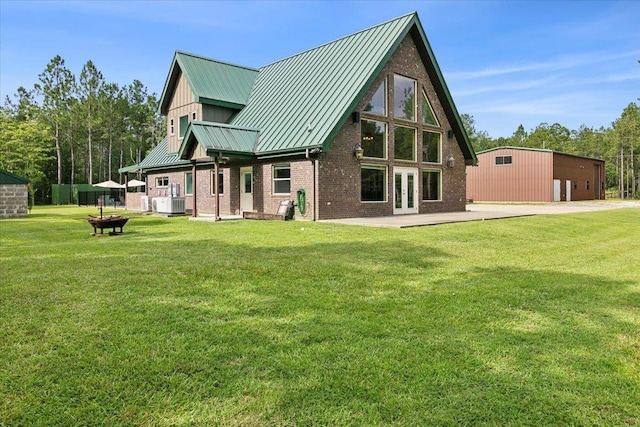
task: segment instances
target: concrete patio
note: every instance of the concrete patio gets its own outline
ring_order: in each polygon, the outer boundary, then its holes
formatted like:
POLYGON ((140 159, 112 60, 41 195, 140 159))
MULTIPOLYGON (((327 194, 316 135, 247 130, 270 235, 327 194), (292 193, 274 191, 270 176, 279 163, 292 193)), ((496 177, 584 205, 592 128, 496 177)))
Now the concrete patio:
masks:
POLYGON ((403 228, 469 221, 488 220, 536 215, 577 213, 625 208, 640 208, 640 201, 586 201, 582 202, 563 202, 532 204, 502 204, 477 203, 467 204, 467 210, 463 212, 386 216, 388 217, 354 218, 318 221, 320 222, 367 226, 376 227, 403 228))

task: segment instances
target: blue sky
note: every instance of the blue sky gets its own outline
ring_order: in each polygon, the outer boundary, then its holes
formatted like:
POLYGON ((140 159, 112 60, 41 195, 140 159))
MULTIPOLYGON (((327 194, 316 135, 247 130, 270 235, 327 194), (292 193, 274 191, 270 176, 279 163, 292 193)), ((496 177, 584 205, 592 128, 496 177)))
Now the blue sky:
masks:
POLYGON ((26 1, 0 0, 0 98, 14 94, 19 86, 31 88, 54 55, 61 55, 70 70, 77 75, 88 60, 92 59, 107 81, 125 85, 137 79, 160 96, 175 50, 182 50, 228 62, 256 68, 413 11, 417 11, 459 112, 474 115, 477 127, 494 137, 511 135, 521 123, 528 132, 542 122, 558 123, 575 130, 583 124, 593 127, 609 126, 627 105, 640 97, 640 1, 462 1, 81 1, 26 1))

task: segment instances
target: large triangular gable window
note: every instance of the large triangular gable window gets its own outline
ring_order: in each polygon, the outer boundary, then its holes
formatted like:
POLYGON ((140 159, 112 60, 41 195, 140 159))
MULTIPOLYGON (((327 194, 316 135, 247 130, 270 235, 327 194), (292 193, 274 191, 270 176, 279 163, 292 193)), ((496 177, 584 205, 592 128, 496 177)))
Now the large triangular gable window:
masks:
POLYGON ((423 91, 422 96, 422 120, 424 124, 435 126, 440 126, 436 118, 432 108, 426 96, 423 91))
POLYGON ((367 105, 363 111, 374 114, 382 115, 386 115, 386 87, 384 79, 374 94, 371 100, 367 105))

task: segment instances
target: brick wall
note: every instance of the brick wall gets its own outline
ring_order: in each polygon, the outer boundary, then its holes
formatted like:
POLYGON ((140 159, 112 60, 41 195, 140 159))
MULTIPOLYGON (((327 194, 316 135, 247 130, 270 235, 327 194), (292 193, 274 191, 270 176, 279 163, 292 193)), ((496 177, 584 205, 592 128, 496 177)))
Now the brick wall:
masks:
MULTIPOLYGON (((306 195, 306 210, 303 216, 296 208, 295 219, 322 219, 392 215, 394 211, 393 188, 394 167, 409 167, 418 170, 418 208, 420 213, 455 211, 465 210, 465 160, 456 140, 447 136, 451 128, 413 39, 408 35, 394 53, 356 110, 362 112, 362 118, 387 122, 387 159, 354 159, 353 148, 361 139, 361 125, 348 118, 331 143, 329 150, 320 154, 315 162, 303 157, 281 160, 291 166, 291 192, 287 194, 273 194, 273 166, 275 162, 253 164, 253 207, 256 212, 276 213, 281 200, 297 200, 296 191, 304 188, 306 195), (395 73, 414 79, 418 82, 416 94, 417 99, 416 122, 402 121, 403 126, 416 128, 417 161, 397 161, 393 160, 394 144, 393 125, 397 122, 393 115, 393 77, 395 73), (361 165, 374 165, 386 168, 387 183, 386 188, 387 200, 383 202, 361 203, 361 165), (422 163, 422 132, 425 128, 441 134, 441 164, 422 163), (422 171, 426 169, 441 171, 441 201, 422 201, 422 171), (373 116, 363 111, 382 81, 387 81, 387 116, 373 116), (427 95, 440 126, 426 126, 421 123, 423 90, 427 95), (448 156, 453 156, 455 167, 448 167, 443 163, 448 156), (314 181, 319 193, 314 195, 314 181)), ((234 214, 239 212, 240 185, 239 166, 223 167, 225 183, 224 195, 220 196, 220 214, 234 214)), ((199 213, 214 213, 215 201, 211 193, 211 166, 203 166, 198 169, 196 182, 198 198, 197 208, 199 213)), ((185 192, 185 173, 192 169, 183 169, 160 174, 149 174, 148 179, 150 196, 162 196, 167 188, 156 188, 156 176, 168 176, 170 182, 180 182, 181 195, 185 192)), ((185 196, 187 210, 193 209, 193 196, 185 196)))
POLYGON ((28 214, 28 193, 27 186, 23 184, 0 184, 0 218, 17 218, 26 217, 28 214))
POLYGON ((353 149, 361 137, 361 124, 348 119, 332 143, 328 152, 322 153, 319 160, 318 177, 319 186, 318 195, 318 219, 357 217, 384 216, 393 214, 393 166, 409 167, 418 169, 418 187, 419 213, 464 211, 466 199, 465 193, 466 175, 464 157, 455 138, 448 138, 448 131, 451 127, 415 45, 411 37, 407 36, 394 53, 356 110, 362 112, 362 119, 370 119, 387 123, 387 159, 375 159, 365 158, 359 161, 353 156, 353 149), (402 125, 415 128, 417 136, 417 158, 415 162, 393 160, 394 144, 393 124, 397 122, 393 116, 393 74, 399 74, 417 80, 418 84, 417 122, 413 124, 402 120, 402 125), (386 168, 387 184, 387 201, 361 203, 360 169, 362 165, 382 166, 386 168), (442 164, 422 163, 422 129, 441 133, 441 150, 442 164), (442 197, 440 201, 422 201, 422 185, 421 174, 423 169, 437 170, 441 171, 441 189, 442 197), (387 116, 370 115, 363 110, 383 81, 387 81, 387 116), (422 111, 421 98, 424 90, 440 126, 434 127, 421 124, 422 111), (454 167, 450 168, 444 165, 445 160, 450 154, 454 159, 454 167))

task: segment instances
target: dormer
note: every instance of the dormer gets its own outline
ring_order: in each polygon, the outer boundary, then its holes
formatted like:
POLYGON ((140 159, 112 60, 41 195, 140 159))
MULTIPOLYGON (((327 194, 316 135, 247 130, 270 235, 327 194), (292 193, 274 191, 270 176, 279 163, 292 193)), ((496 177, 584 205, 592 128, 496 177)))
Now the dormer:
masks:
POLYGON ((177 51, 174 56, 170 70, 160 100, 159 112, 167 117, 168 152, 173 154, 179 150, 188 125, 191 121, 200 121, 220 123, 228 123, 247 103, 256 78, 258 74, 258 70, 221 62, 208 58, 183 52, 177 51))

